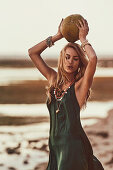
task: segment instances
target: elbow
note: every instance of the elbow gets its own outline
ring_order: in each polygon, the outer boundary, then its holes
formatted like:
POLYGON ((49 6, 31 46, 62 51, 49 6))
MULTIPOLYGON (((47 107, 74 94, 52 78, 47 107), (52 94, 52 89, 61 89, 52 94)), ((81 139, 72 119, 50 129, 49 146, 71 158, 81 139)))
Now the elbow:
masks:
POLYGON ((28 54, 31 58, 32 55, 32 53, 31 49, 32 48, 28 49, 28 54))
POLYGON ((97 65, 97 63, 98 59, 96 55, 95 54, 94 59, 97 65))
POLYGON ((35 51, 31 48, 29 49, 28 50, 28 54, 30 57, 34 56, 38 55, 37 56, 41 54, 37 52, 33 52, 35 51))
POLYGON ((96 60, 97 60, 97 56, 95 55, 91 57, 91 59, 96 60))
POLYGON ((95 65, 96 67, 97 63, 97 56, 95 56, 91 58, 90 59, 88 63, 92 65, 93 67, 95 65))
POLYGON ((98 60, 97 55, 96 55, 93 57, 97 60, 98 60))
POLYGON ((35 53, 33 51, 31 47, 29 50, 28 48, 28 54, 30 57, 31 59, 33 57, 35 53))
POLYGON ((98 58, 97 57, 96 55, 92 57, 91 56, 90 61, 93 62, 97 63, 98 58))

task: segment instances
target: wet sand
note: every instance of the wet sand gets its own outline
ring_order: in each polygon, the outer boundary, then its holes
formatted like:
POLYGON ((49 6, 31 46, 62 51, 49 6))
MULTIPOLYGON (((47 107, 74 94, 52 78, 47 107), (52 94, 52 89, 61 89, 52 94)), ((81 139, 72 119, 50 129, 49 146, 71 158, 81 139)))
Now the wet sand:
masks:
POLYGON ((107 118, 102 119, 97 123, 91 126, 84 127, 85 130, 91 142, 93 149, 95 157, 96 156, 97 156, 104 166, 105 170, 109 170, 113 169, 113 109, 109 111, 108 114, 107 118))

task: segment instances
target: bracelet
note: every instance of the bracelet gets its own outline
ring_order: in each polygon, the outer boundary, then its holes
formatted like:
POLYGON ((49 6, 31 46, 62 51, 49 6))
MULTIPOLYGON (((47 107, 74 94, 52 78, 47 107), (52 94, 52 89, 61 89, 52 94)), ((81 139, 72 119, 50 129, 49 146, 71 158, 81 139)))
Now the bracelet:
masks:
POLYGON ((88 43, 88 40, 86 40, 82 42, 81 46, 84 47, 85 44, 88 43))
POLYGON ((85 47, 86 45, 90 45, 91 47, 91 44, 87 41, 89 40, 85 40, 81 45, 82 48, 85 53, 86 51, 85 52, 85 47))
POLYGON ((52 36, 49 36, 46 40, 46 44, 49 48, 55 44, 52 42, 52 36))

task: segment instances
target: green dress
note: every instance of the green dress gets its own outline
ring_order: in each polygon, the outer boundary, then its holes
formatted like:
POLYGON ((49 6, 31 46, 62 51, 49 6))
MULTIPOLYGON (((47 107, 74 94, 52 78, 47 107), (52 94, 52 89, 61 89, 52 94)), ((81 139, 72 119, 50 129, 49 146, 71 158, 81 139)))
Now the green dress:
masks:
POLYGON ((80 120, 80 109, 76 96, 74 87, 74 83, 68 88, 67 93, 65 93, 60 104, 60 112, 56 114, 57 104, 58 101, 55 98, 54 91, 51 92, 52 98, 52 100, 50 104, 48 102, 48 97, 46 103, 49 111, 50 117, 50 127, 48 144, 49 146, 49 161, 46 170, 104 170, 101 163, 100 162, 93 154, 92 146, 91 145, 88 138, 85 133, 82 127, 80 120))

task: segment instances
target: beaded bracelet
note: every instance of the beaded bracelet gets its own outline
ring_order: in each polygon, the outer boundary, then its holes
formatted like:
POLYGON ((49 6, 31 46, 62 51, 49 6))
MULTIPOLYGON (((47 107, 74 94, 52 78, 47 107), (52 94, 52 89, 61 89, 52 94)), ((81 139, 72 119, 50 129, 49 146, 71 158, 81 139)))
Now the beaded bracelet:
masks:
POLYGON ((55 44, 52 42, 52 36, 50 36, 46 39, 46 43, 49 48, 55 44))

